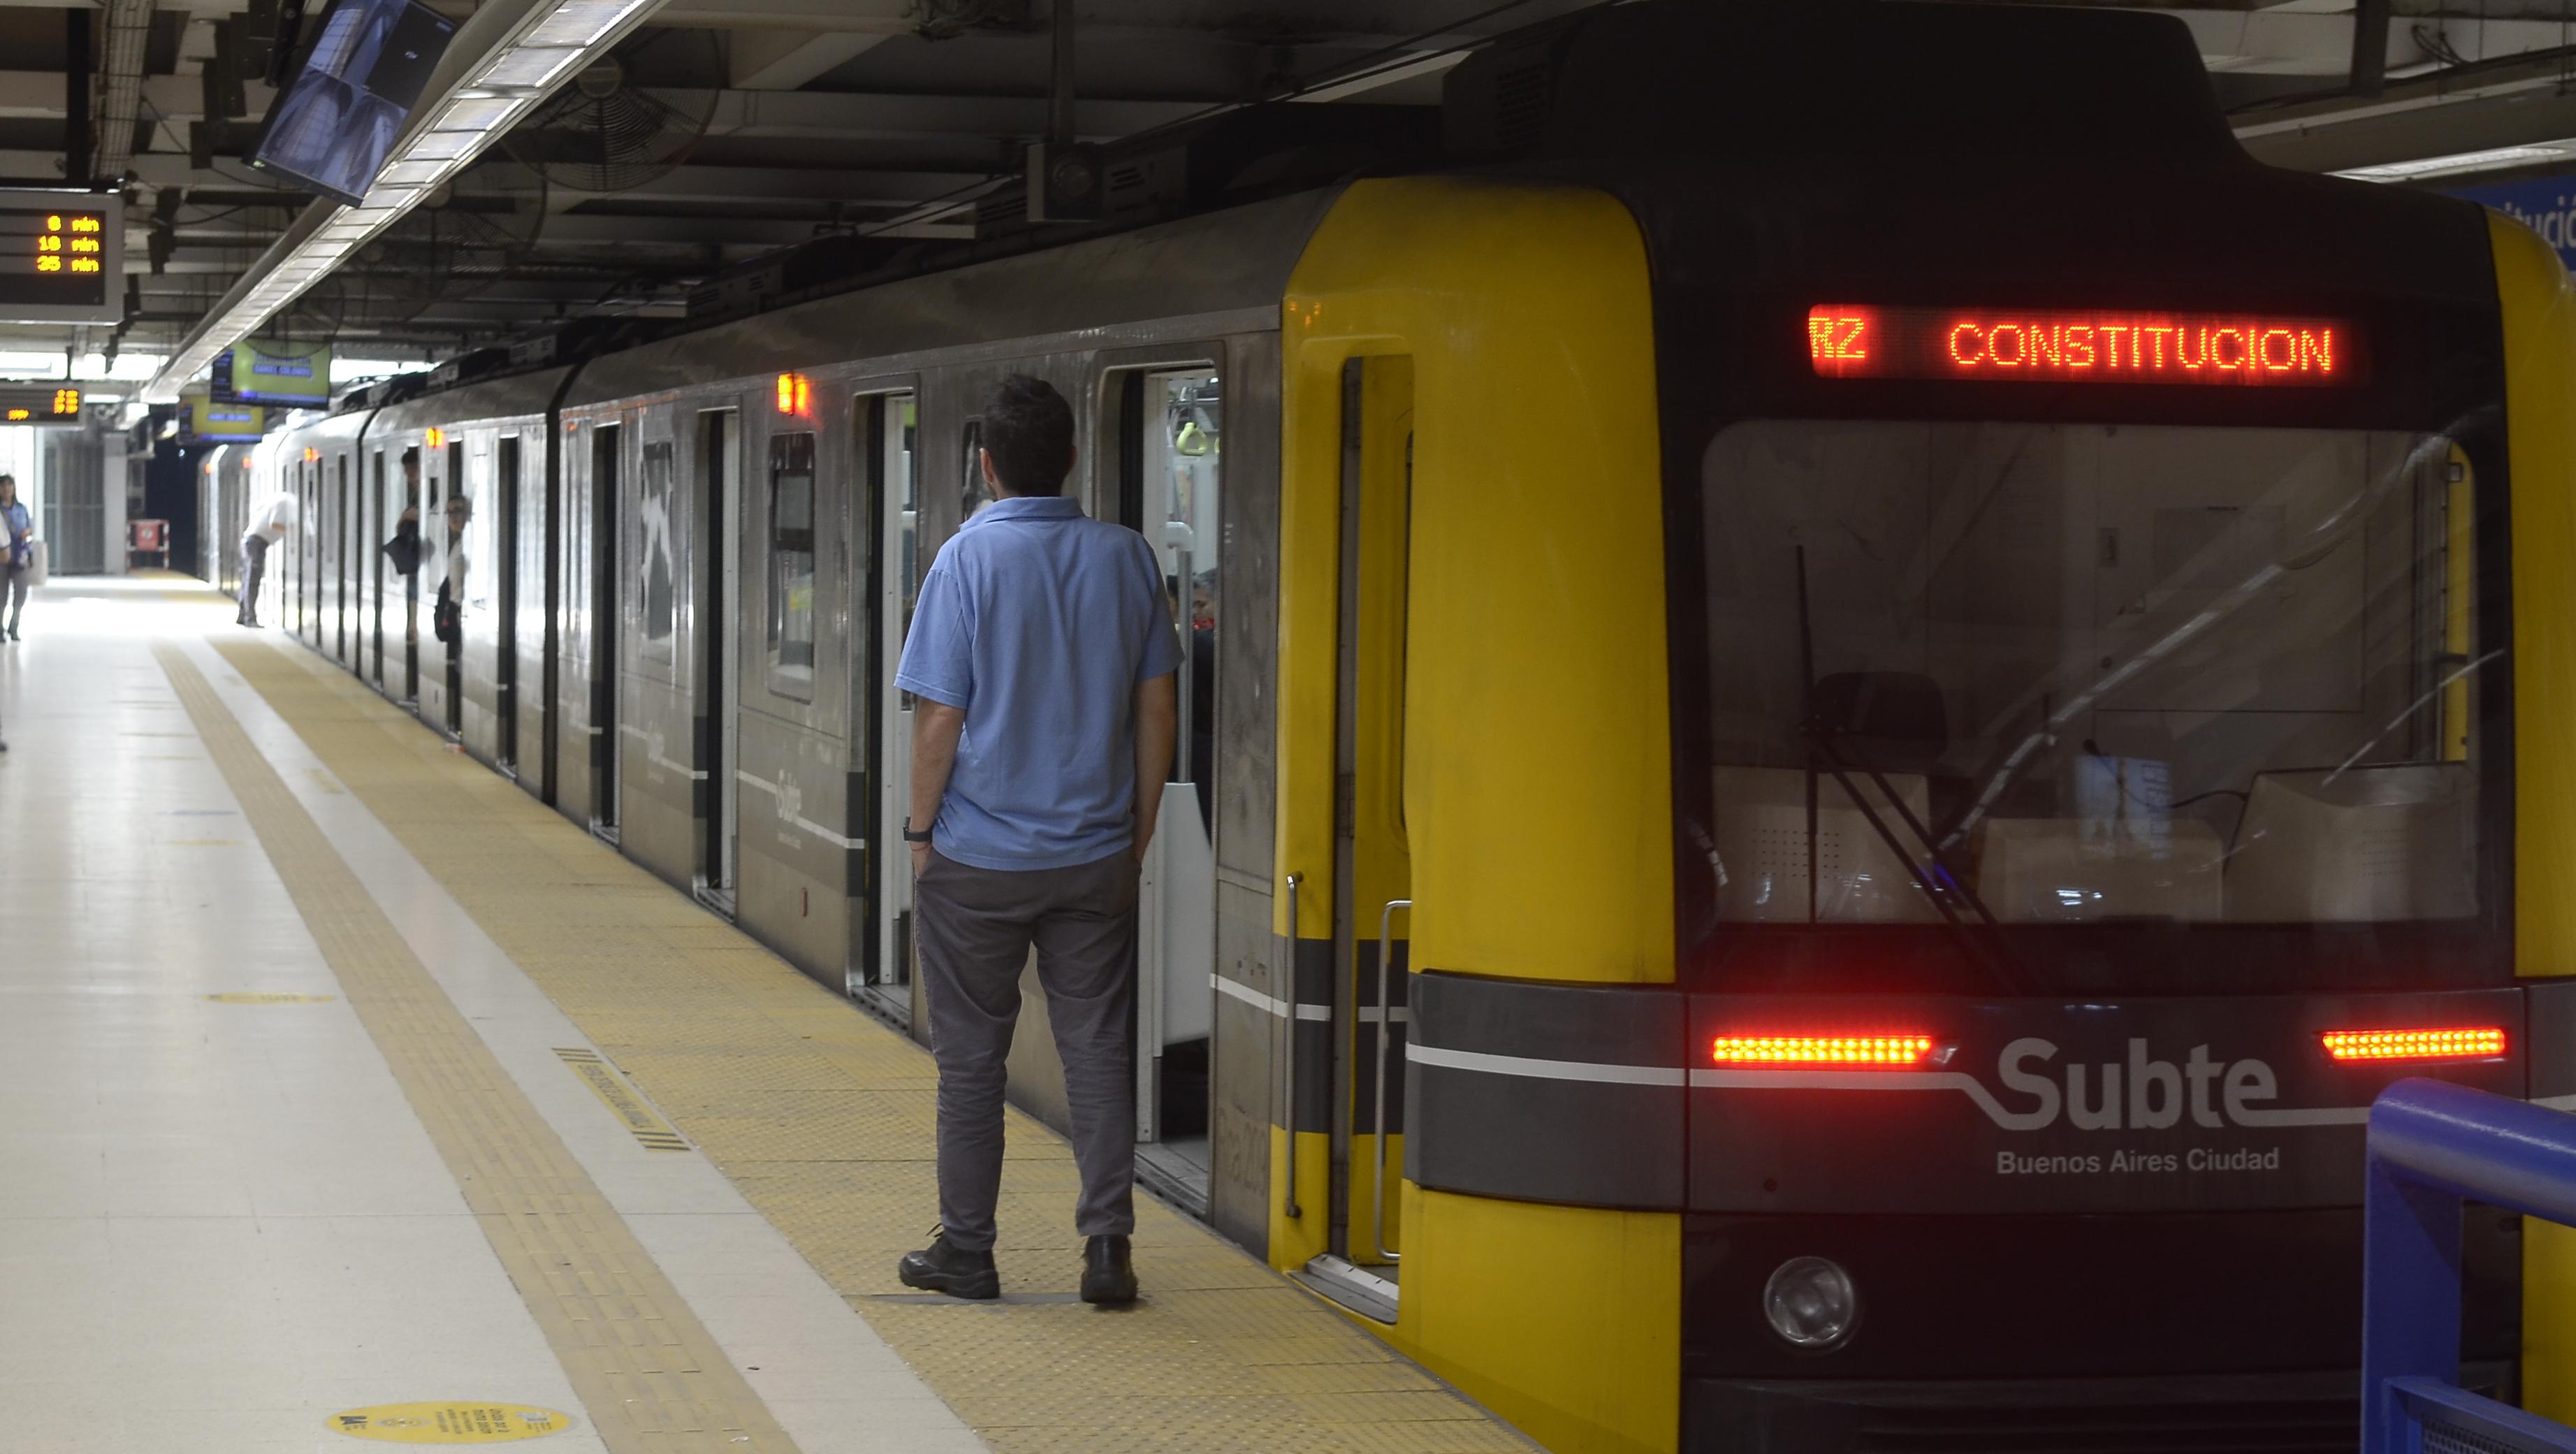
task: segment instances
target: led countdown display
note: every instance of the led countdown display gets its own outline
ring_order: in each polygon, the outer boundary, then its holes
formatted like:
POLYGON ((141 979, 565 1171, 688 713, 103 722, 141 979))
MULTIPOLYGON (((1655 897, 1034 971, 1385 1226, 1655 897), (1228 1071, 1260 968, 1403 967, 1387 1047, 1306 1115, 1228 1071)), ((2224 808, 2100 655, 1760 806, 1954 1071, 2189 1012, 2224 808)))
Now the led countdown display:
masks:
POLYGON ((88 193, 0 190, 0 322, 113 324, 122 321, 122 202, 88 193))
POLYGON ((57 385, 0 385, 0 424, 73 425, 79 422, 83 393, 76 387, 57 385))
POLYGON ((2173 314, 2136 311, 2038 310, 1817 305, 1807 314, 1811 367, 1821 377, 2226 386, 2343 386, 2363 382, 2363 361, 2355 328, 2342 321, 2246 314, 2173 314))

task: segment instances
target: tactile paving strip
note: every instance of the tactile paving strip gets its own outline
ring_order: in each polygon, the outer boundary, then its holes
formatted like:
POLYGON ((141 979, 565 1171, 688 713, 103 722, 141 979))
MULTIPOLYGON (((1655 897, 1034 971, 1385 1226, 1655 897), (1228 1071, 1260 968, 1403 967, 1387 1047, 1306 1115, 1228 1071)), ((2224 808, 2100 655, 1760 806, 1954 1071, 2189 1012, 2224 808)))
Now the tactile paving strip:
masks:
POLYGON ((226 642, 218 649, 461 905, 924 1378, 997 1451, 1259 1450, 1271 1454, 1527 1454, 1529 1441, 1208 1230, 1140 1196, 1137 1261, 1148 1301, 1129 1312, 1094 1310, 1075 1301, 1080 1245, 1071 1228, 1075 1187, 1060 1138, 1012 1111, 999 1231, 1005 1301, 997 1306, 903 1299, 893 1263, 921 1240, 937 1209, 927 1093, 936 1076, 928 1054, 741 936, 500 777, 466 760, 332 665, 299 649, 226 642))
POLYGON ((595 1430, 612 1454, 794 1454, 795 1447, 588 1176, 462 1016, 192 663, 165 643, 157 657, 360 1020, 379 1049, 581 1399, 595 1430))

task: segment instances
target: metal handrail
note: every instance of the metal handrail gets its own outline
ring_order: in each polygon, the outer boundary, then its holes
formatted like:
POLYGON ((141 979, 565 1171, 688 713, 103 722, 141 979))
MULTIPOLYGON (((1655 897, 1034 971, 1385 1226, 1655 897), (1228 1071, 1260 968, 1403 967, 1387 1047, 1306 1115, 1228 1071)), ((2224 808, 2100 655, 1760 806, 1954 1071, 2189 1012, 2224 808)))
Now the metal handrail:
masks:
POLYGON ((1374 1147, 1375 1169, 1372 1188, 1372 1247, 1378 1259, 1395 1264, 1402 1257, 1385 1246, 1385 1191, 1387 1167, 1387 1052, 1391 1037, 1390 990, 1394 975, 1391 959, 1391 917, 1396 908, 1410 910, 1414 902, 1409 899, 1389 900, 1381 913, 1378 972, 1374 1147))
POLYGON ((2456 1387, 2460 1363, 2461 1246, 2466 1201, 2576 1227, 2576 1116, 2448 1082, 2406 1078, 2385 1090, 2369 1110, 2365 1196, 2365 1273, 2362 1365, 2364 1454, 2391 1454, 2416 1448, 2428 1427, 2477 1430, 2481 1446, 2523 1454, 2576 1449, 2576 1432, 2456 1387))
POLYGON ((1299 892, 1304 876, 1298 872, 1289 872, 1284 881, 1287 894, 1287 973, 1273 979, 1285 989, 1281 997, 1286 1025, 1284 1060, 1284 1105, 1282 1119, 1286 1132, 1284 1215, 1293 1221, 1304 1216, 1297 1194, 1298 1167, 1296 1073, 1298 1049, 1297 959, 1299 935, 1299 892))

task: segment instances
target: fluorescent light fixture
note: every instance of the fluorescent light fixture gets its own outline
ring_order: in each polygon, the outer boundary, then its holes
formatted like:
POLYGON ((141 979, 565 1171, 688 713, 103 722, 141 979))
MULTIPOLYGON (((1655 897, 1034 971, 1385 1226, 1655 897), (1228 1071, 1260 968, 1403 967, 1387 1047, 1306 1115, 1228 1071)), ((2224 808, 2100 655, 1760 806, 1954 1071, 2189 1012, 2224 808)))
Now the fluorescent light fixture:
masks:
POLYGON ((488 132, 518 109, 519 104, 515 98, 461 97, 450 102, 431 124, 428 134, 466 132, 480 135, 488 132))
POLYGON ((2540 164, 2568 158, 2576 149, 2566 142, 2512 146, 2366 166, 2339 171, 2333 175, 2364 181, 2392 182, 2457 173, 2540 164))
MULTIPOLYGON (((478 131, 434 131, 423 134, 403 150, 402 155, 406 160, 446 160, 470 156, 485 143, 488 134, 478 131)), ((380 174, 378 185, 383 186, 388 177, 380 174)))
POLYGON ((75 376, 85 380, 141 381, 150 379, 166 361, 161 355, 120 352, 111 364, 101 353, 93 352, 82 356, 75 376))
MULTIPOLYGON (((416 113, 423 118, 387 162, 362 206, 312 218, 308 232, 261 275, 244 281, 239 297, 195 327, 177 352, 163 361, 144 393, 151 400, 173 399, 224 349, 259 328, 272 314, 420 202, 430 190, 483 151, 563 77, 602 53, 660 6, 662 0, 529 0, 523 15, 501 22, 518 30, 492 47, 440 96, 424 98, 416 113)), ((491 6, 474 18, 501 19, 491 6)))
POLYGON ((61 352, 15 351, 0 351, 0 374, 23 378, 30 377, 57 379, 65 376, 66 360, 61 352))
POLYGON ((533 47, 568 46, 586 48, 596 43, 629 16, 645 6, 648 0, 564 0, 553 15, 533 27, 522 36, 520 44, 533 47))
POLYGON ((477 76, 477 83, 489 87, 516 87, 534 90, 545 88, 586 58, 588 52, 577 48, 555 49, 514 49, 498 54, 477 76))
POLYGON ((442 162, 435 160, 407 160, 388 165, 380 176, 380 181, 387 183, 426 186, 436 182, 448 169, 442 162))

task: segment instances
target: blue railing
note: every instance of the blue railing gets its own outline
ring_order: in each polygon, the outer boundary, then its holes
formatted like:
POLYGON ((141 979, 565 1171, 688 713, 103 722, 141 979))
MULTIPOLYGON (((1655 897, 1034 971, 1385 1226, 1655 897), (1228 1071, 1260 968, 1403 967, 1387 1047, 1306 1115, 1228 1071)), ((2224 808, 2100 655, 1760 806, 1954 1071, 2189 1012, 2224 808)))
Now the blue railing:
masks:
POLYGON ((2565 1225, 2576 1225, 2576 1116, 2461 1086, 2411 1078, 2388 1088, 2368 1116, 2362 1454, 2576 1454, 2576 1430, 2460 1388, 2460 1267, 2464 1202, 2473 1201, 2565 1225))

